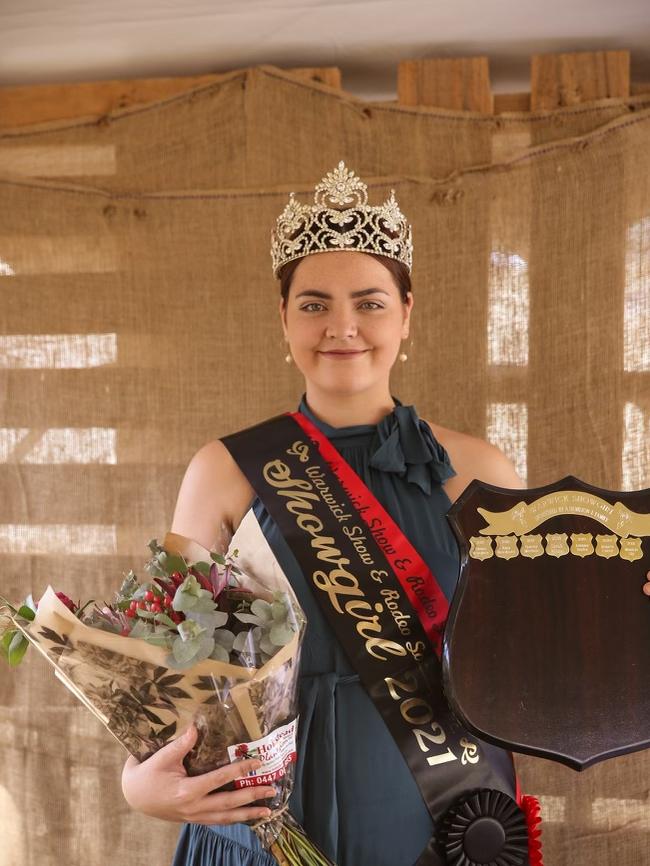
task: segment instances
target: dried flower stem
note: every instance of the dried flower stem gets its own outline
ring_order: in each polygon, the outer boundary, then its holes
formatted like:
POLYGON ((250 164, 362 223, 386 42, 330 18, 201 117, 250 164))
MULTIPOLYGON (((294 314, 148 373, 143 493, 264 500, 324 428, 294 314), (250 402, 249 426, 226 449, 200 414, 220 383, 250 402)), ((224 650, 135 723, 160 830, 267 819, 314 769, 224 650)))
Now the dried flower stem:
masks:
POLYGON ((298 824, 289 817, 284 820, 282 829, 279 836, 270 849, 278 862, 279 866, 335 866, 332 862, 308 839, 298 824))

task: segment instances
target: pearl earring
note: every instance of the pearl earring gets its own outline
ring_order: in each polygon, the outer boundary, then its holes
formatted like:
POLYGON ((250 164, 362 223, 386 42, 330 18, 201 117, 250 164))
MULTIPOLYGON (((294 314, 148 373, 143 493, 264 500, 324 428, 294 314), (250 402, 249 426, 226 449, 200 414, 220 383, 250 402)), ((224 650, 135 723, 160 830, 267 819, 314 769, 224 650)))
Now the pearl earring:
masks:
POLYGON ((406 353, 403 352, 399 354, 399 359, 401 362, 405 362, 406 361, 408 357, 406 353))
MULTIPOLYGON (((285 356, 284 361, 289 365, 291 364, 293 360, 292 356, 289 351, 285 356)), ((285 343, 288 348, 289 346, 289 341, 287 337, 285 335, 284 339, 284 343, 285 343)))

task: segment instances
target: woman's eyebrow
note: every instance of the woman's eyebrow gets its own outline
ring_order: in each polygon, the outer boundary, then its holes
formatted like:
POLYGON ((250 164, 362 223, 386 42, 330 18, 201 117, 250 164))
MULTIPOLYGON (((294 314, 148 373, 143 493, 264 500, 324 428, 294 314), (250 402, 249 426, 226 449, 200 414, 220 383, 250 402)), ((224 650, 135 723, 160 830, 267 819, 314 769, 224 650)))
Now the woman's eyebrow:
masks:
MULTIPOLYGON (((332 295, 322 291, 309 289, 299 293, 294 297, 299 298, 305 296, 315 297, 322 299, 331 299, 332 295)), ((376 293, 388 295, 387 291, 377 288, 366 288, 368 289, 359 290, 351 293, 349 297, 356 298, 361 297, 376 293)))

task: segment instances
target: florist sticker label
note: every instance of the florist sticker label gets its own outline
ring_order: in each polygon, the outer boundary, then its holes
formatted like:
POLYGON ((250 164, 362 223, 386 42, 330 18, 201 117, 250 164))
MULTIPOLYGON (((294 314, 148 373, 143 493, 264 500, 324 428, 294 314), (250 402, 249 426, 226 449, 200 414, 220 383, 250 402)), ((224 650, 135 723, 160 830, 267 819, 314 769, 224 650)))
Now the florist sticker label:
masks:
POLYGON ((242 788, 269 784, 283 777, 288 765, 296 761, 296 738, 297 718, 284 725, 277 728, 265 737, 248 743, 242 743, 228 747, 228 752, 231 763, 243 759, 257 759, 262 761, 262 766, 256 771, 244 777, 235 779, 234 784, 236 788, 242 788))

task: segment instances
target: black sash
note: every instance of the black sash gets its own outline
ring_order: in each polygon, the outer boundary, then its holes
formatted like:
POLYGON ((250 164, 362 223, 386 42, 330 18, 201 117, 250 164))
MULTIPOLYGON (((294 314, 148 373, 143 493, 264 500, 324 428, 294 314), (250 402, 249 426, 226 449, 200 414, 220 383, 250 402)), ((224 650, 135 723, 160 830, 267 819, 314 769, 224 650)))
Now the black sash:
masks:
MULTIPOLYGON (((377 539, 362 516, 356 491, 362 491, 366 502, 373 495, 323 435, 303 416, 284 414, 222 439, 284 536, 333 631, 394 738, 415 779, 436 828, 451 806, 470 791, 489 788, 515 798, 513 765, 508 754, 478 740, 463 729, 448 708, 442 689, 441 668, 430 629, 425 630, 405 588, 399 562, 391 554, 402 540, 410 544, 387 514, 388 526, 377 539), (320 449, 328 450, 329 463, 320 449)), ((417 861, 416 866, 440 866, 448 861, 435 834, 417 861)), ((424 565, 429 583, 435 579, 424 565)))

